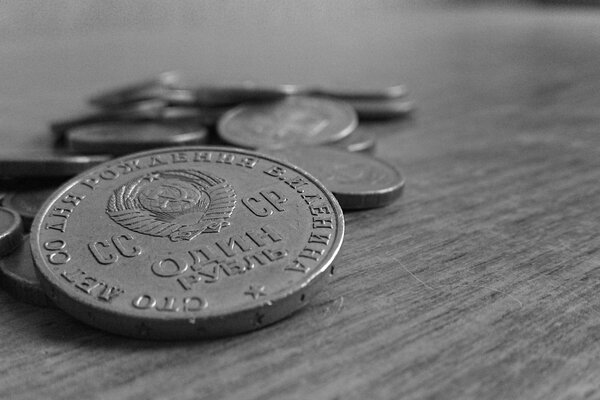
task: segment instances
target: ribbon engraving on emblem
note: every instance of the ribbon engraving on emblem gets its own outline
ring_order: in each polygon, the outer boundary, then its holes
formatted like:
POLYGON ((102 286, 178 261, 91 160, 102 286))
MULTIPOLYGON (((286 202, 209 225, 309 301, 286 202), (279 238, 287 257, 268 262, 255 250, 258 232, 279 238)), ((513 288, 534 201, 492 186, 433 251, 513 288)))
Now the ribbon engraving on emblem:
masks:
POLYGON ((187 169, 152 172, 130 181, 116 189, 109 199, 106 211, 113 221, 130 230, 143 234, 160 237, 169 237, 172 241, 191 240, 203 233, 217 233, 229 224, 228 220, 232 213, 236 203, 236 195, 232 187, 223 179, 195 170, 187 169))

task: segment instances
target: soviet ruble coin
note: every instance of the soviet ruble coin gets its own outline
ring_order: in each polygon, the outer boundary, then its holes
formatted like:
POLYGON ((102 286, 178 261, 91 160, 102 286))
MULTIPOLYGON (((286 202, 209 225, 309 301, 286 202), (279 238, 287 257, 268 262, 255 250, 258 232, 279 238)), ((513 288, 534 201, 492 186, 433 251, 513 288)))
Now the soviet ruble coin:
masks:
POLYGON ((280 101, 255 104, 245 104, 231 110, 222 117, 218 124, 218 133, 223 140, 236 146, 255 149, 262 148, 275 149, 284 148, 296 145, 316 145, 330 143, 340 140, 351 133, 357 127, 357 116, 353 108, 343 102, 321 98, 297 96, 291 96, 280 101))
POLYGON ((100 123, 76 127, 68 131, 66 135, 66 141, 71 151, 89 154, 107 154, 120 155, 160 147, 180 146, 206 143, 209 135, 207 130, 204 126, 197 124, 183 124, 171 123, 114 121, 109 123, 100 123))
POLYGON ((22 221, 18 213, 12 210, 0 206, 0 257, 3 257, 13 251, 20 243, 23 232, 23 228, 22 221))
POLYGON ((331 265, 342 243, 344 224, 341 208, 331 193, 317 180, 291 164, 251 151, 214 147, 182 147, 143 152, 113 160, 75 177, 60 188, 43 206, 34 222, 31 238, 33 256, 45 291, 56 305, 90 325, 115 333, 142 338, 168 339, 223 336, 256 329, 275 322, 305 305, 331 276, 331 265))
POLYGON ((402 193, 404 185, 404 179, 401 173, 392 165, 373 157, 357 153, 352 153, 327 146, 320 147, 309 147, 268 151, 269 154, 292 163, 304 169, 321 181, 336 197, 341 206, 345 210, 365 209, 385 206, 397 199, 402 193))
POLYGON ((20 301, 26 303, 39 306, 48 307, 53 305, 43 290, 35 271, 29 240, 29 235, 19 237, 19 245, 8 255, 0 259, 0 280, 3 288, 15 298, 20 301))

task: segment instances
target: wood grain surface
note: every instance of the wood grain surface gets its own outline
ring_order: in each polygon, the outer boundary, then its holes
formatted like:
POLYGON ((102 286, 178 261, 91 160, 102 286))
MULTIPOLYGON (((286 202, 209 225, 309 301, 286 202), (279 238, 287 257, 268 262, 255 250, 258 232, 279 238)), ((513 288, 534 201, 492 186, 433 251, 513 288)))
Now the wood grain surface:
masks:
POLYGON ((306 309, 279 323, 253 333, 211 341, 159 342, 132 340, 93 330, 59 311, 24 305, 0 291, 0 398, 212 399, 599 399, 600 387, 600 13, 592 10, 450 8, 406 9, 381 0, 335 13, 335 6, 278 8, 271 1, 252 7, 197 7, 194 14, 181 7, 166 18, 138 18, 129 26, 127 13, 99 13, 96 21, 84 12, 34 30, 4 28, 0 41, 0 145, 4 151, 49 146, 48 123, 86 109, 84 98, 98 90, 172 69, 187 71, 194 79, 215 82, 252 78, 263 82, 331 83, 361 86, 406 82, 419 109, 411 119, 365 125, 380 135, 376 154, 400 167, 407 178, 403 198, 388 207, 346 214, 347 233, 333 282, 306 309))

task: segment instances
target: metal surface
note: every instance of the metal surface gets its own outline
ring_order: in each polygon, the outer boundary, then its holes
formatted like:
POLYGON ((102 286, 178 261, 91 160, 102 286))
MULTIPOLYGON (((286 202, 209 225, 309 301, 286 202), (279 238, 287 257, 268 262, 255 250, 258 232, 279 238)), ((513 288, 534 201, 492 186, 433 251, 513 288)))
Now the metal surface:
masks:
POLYGON ((23 226, 19 214, 12 210, 0 206, 0 257, 3 257, 11 252, 19 245, 23 231, 23 226))
POLYGON ((356 111, 361 120, 383 120, 401 118, 408 116, 415 110, 415 104, 414 102, 402 99, 398 100, 369 100, 358 99, 354 100, 346 100, 356 111))
POLYGON ((184 147, 145 152, 110 161, 66 182, 46 203, 33 224, 31 239, 33 255, 45 290, 56 305, 85 322, 98 328, 133 337, 163 339, 221 336, 252 330, 273 323, 305 305, 332 273, 331 265, 342 243, 344 224, 341 208, 331 193, 318 181, 290 164, 250 151, 210 147, 184 147), (65 210, 57 215, 56 208, 65 210))
POLYGON ((321 181, 335 196, 344 210, 373 208, 388 205, 401 195, 404 185, 404 179, 398 170, 391 165, 375 158, 361 154, 343 151, 327 146, 321 147, 309 147, 269 151, 268 154, 292 163, 304 169, 321 181))
POLYGON ((231 144, 247 148, 265 148, 276 149, 300 144, 311 145, 330 143, 341 139, 350 134, 357 127, 357 117, 355 112, 347 103, 318 98, 292 96, 284 100, 262 104, 248 104, 237 107, 224 115, 218 123, 218 132, 221 138, 231 144))
POLYGON ((77 127, 70 130, 66 136, 67 145, 73 151, 89 154, 105 153, 119 155, 160 147, 205 144, 208 139, 208 130, 200 124, 186 123, 182 124, 174 123, 139 122, 123 122, 101 123, 77 127))
POLYGON ((18 190, 8 193, 2 202, 3 206, 12 210, 18 213, 22 220, 24 229, 28 232, 39 209, 52 193, 56 190, 58 186, 39 186, 37 187, 22 188, 18 190))
POLYGON ((3 258, 0 258, 0 271, 2 287, 15 298, 22 302, 38 306, 51 307, 53 304, 42 289, 39 279, 36 275, 29 240, 29 235, 19 236, 19 245, 10 254, 3 258))
POLYGON ((22 150, 0 151, 0 175, 4 178, 19 178, 42 177, 55 178, 70 177, 84 171, 89 168, 108 160, 111 156, 103 155, 96 155, 92 156, 76 155, 69 154, 62 151, 51 149, 43 150, 22 150))
POLYGON ((377 140, 376 134, 370 129, 358 126, 356 130, 344 138, 331 144, 332 147, 352 152, 374 153, 377 140))

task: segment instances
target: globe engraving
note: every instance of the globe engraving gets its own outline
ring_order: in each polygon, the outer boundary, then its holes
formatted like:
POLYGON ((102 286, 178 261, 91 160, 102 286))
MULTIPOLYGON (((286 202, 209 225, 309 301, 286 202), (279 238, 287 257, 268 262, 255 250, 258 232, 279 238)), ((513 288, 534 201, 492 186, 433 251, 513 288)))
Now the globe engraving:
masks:
POLYGON ((209 199, 206 193, 193 186, 190 183, 179 180, 167 179, 152 182, 143 188, 138 196, 139 201, 141 206, 147 210, 152 212, 171 213, 179 213, 184 212, 198 206, 204 210, 208 205, 209 199))

